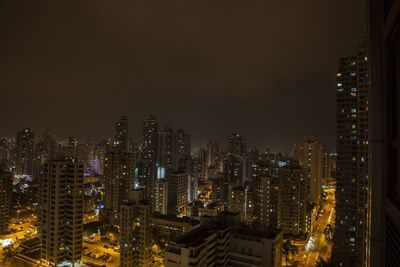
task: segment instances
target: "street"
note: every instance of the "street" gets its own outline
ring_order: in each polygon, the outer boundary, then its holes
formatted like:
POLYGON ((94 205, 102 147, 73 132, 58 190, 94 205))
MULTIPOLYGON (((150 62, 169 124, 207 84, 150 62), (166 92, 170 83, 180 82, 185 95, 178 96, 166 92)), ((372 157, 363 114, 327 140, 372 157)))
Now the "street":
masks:
POLYGON ((316 219, 314 230, 311 234, 305 247, 299 247, 299 252, 291 258, 293 263, 297 261, 299 266, 314 267, 319 260, 321 258, 325 260, 329 259, 331 255, 332 244, 331 241, 327 240, 324 233, 325 228, 330 224, 333 228, 335 220, 335 189, 329 188, 323 191, 327 194, 324 206, 323 207, 323 212, 319 215, 317 221, 316 219))

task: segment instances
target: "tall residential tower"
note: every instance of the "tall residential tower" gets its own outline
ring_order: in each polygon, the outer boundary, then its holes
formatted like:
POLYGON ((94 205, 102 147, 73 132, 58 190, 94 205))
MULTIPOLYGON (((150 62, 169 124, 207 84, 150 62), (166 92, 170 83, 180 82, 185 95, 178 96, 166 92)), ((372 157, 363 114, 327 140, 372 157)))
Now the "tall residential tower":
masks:
POLYGON ((349 57, 342 57, 339 62, 337 77, 337 170, 336 177, 337 181, 336 194, 336 224, 333 251, 333 260, 339 266, 365 266, 366 259, 367 215, 369 206, 368 199, 369 188, 368 173, 368 71, 366 44, 363 40, 359 45, 357 54, 349 57))

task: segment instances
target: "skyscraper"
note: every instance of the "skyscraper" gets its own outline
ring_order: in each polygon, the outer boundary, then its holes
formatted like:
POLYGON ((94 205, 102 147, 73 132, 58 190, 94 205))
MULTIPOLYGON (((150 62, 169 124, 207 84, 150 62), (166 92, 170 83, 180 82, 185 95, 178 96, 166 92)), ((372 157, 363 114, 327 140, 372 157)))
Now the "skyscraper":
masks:
POLYGON ((156 212, 166 215, 168 212, 168 183, 166 179, 157 179, 155 182, 154 187, 153 202, 152 200, 153 206, 153 211, 156 212))
POLYGON ((184 173, 176 172, 168 174, 167 178, 168 184, 168 213, 178 215, 185 216, 187 207, 188 199, 188 174, 184 173))
POLYGON ((359 45, 357 54, 353 56, 340 58, 337 75, 337 167, 336 178, 337 182, 336 193, 336 219, 333 252, 333 260, 340 266, 364 266, 366 261, 367 217, 369 203, 368 202, 368 186, 369 186, 368 175, 368 71, 366 47, 365 41, 361 41, 359 45))
POLYGON ((50 132, 49 131, 45 131, 42 135, 42 139, 36 144, 34 154, 33 177, 34 181, 38 179, 39 180, 43 168, 42 167, 44 163, 51 160, 56 153, 57 145, 54 135, 50 132))
POLYGON ((72 266, 80 266, 82 258, 83 220, 83 200, 84 196, 83 183, 83 164, 70 159, 65 159, 61 160, 55 160, 44 164, 44 171, 41 182, 40 203, 40 215, 41 259, 42 264, 49 266, 57 266, 61 263, 69 264, 72 266))
POLYGON ((159 134, 159 150, 160 150, 158 154, 159 158, 158 162, 160 166, 165 168, 167 170, 172 170, 173 166, 173 139, 174 141, 173 129, 170 127, 164 127, 164 128, 159 134))
POLYGON ((284 233, 289 233, 293 234, 306 233, 308 230, 308 220, 307 216, 308 206, 308 197, 307 193, 308 181, 308 171, 299 167, 287 166, 289 167, 279 168, 278 172, 280 184, 279 189, 280 229, 282 229, 284 233))
POLYGON ((306 135, 302 137, 295 143, 293 151, 293 155, 294 159, 298 162, 300 166, 308 170, 309 172, 309 199, 310 203, 320 204, 322 188, 323 168, 324 151, 322 146, 314 137, 306 135))
POLYGON ((129 128, 128 119, 126 116, 122 116, 119 121, 116 122, 115 127, 115 134, 113 146, 113 150, 116 152, 122 152, 126 153, 129 152, 129 128))
POLYGON ((129 198, 121 205, 120 218, 120 250, 121 260, 120 267, 126 267, 139 266, 144 267, 151 266, 151 243, 152 241, 151 236, 152 212, 151 205, 148 201, 144 199, 143 192, 134 190, 129 192, 129 198))
POLYGON ((262 174, 258 174, 254 177, 253 185, 254 183, 253 196, 254 200, 253 217, 253 222, 255 226, 261 229, 280 228, 280 207, 279 180, 278 176, 269 171, 268 173, 262 174))
POLYGON ((33 174, 34 142, 34 134, 31 129, 25 128, 17 133, 16 140, 15 153, 16 161, 15 159, 16 167, 16 174, 24 174, 31 175, 33 174))
POLYGON ((244 138, 238 133, 233 133, 229 138, 229 142, 228 151, 230 154, 230 155, 238 158, 243 154, 246 152, 246 144, 244 138))
POLYGON ((207 168, 218 165, 217 164, 217 160, 219 151, 219 144, 213 141, 209 141, 207 144, 207 168))
POLYGON ((122 205, 123 201, 128 199, 130 189, 134 187, 133 185, 134 181, 134 170, 135 162, 133 154, 129 153, 106 153, 104 173, 105 185, 105 211, 106 219, 111 223, 117 225, 119 221, 120 206, 122 205))
POLYGON ((154 116, 148 116, 143 122, 143 133, 141 154, 140 161, 140 165, 138 165, 140 176, 140 180, 139 182, 144 189, 145 196, 148 200, 152 198, 153 188, 153 184, 157 177, 157 168, 158 136, 158 124, 154 116))
POLYGON ((174 170, 177 171, 185 171, 186 165, 186 160, 190 159, 191 153, 191 136, 188 134, 182 129, 177 129, 174 136, 174 170))
POLYGON ((12 175, 11 173, 5 164, 4 165, 0 159, 0 234, 4 233, 8 230, 11 214, 12 206, 11 208, 12 198, 12 175))

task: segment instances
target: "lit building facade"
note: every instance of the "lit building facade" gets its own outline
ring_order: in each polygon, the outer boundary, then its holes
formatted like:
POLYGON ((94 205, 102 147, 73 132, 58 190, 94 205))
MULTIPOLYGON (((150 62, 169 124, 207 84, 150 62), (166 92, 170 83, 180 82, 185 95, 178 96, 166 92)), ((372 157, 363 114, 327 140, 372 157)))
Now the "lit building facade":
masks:
POLYGON ((121 206, 120 217, 120 260, 121 258, 120 267, 129 267, 136 266, 147 267, 151 266, 151 250, 152 234, 151 230, 152 218, 152 209, 151 205, 148 201, 143 199, 143 193, 139 191, 131 191, 129 195, 129 199, 124 202, 121 206))
POLYGON ((296 234, 305 233, 310 229, 309 221, 308 206, 308 171, 300 167, 284 167, 277 170, 280 182, 279 187, 279 199, 280 221, 279 228, 283 230, 284 233, 296 234))
POLYGON ((356 55, 340 59, 337 75, 337 160, 336 183, 336 219, 333 252, 333 260, 340 266, 365 266, 366 262, 367 231, 368 199, 369 188, 368 171, 368 65, 365 41, 361 41, 356 55))
POLYGON ((12 174, 7 167, 7 166, 0 161, 0 234, 4 233, 8 231, 11 216, 12 204, 12 174))
POLYGON ((119 221, 120 206, 121 206, 124 200, 128 199, 130 189, 134 188, 133 187, 134 175, 134 170, 135 162, 133 154, 129 153, 107 153, 105 159, 104 179, 105 181, 105 206, 104 210, 105 214, 105 220, 113 224, 118 225, 119 221))
POLYGON ((168 181, 165 179, 159 179, 155 181, 154 187, 153 202, 152 200, 153 206, 153 211, 162 214, 166 215, 168 212, 168 181))
POLYGON ((310 136, 304 136, 295 143, 293 151, 293 158, 298 162, 301 167, 308 169, 309 177, 309 202, 312 203, 319 204, 320 202, 322 189, 323 169, 324 171, 323 165, 324 153, 323 146, 314 137, 310 136))
POLYGON ((72 266, 80 266, 82 259, 83 225, 83 202, 84 198, 83 181, 83 164, 70 159, 56 161, 51 161, 44 164, 44 170, 41 182, 40 201, 40 223, 39 227, 41 243, 41 263, 46 266, 57 266, 60 264, 69 264, 72 266))

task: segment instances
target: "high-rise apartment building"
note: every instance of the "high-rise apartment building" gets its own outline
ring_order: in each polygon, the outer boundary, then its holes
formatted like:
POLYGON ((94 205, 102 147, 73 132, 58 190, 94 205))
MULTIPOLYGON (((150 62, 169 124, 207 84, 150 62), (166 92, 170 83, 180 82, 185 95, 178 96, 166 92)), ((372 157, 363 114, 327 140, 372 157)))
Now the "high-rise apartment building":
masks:
POLYGON ((309 176, 309 199, 310 203, 320 204, 322 188, 323 168, 323 163, 324 153, 323 146, 314 137, 306 135, 302 137, 295 143, 293 151, 293 157, 298 163, 302 167, 308 170, 309 176))
POLYGON ((150 199, 152 198, 153 188, 153 184, 157 177, 157 163, 158 155, 157 157, 158 147, 158 124, 154 116, 148 116, 143 122, 143 134, 141 151, 140 164, 138 166, 140 175, 140 179, 139 184, 144 190, 145 198, 150 199))
POLYGON ((111 223, 116 225, 120 222, 118 216, 120 212, 120 207, 124 200, 128 199, 129 192, 134 186, 134 170, 135 162, 133 154, 129 153, 107 153, 105 159, 104 177, 105 181, 105 219, 111 223))
POLYGON ((44 171, 41 180, 40 203, 40 212, 39 216, 40 220, 41 256, 41 263, 46 266, 58 266, 62 263, 72 266, 81 266, 82 256, 83 224, 83 201, 84 197, 83 180, 83 164, 70 159, 64 159, 62 160, 54 160, 44 164, 44 171))
POLYGON ((286 167, 280 168, 277 171, 279 178, 279 193, 280 227, 284 233, 297 234, 302 233, 306 233, 309 229, 308 200, 307 190, 308 184, 308 171, 300 167, 295 167, 290 166, 286 167))
POLYGON ((174 167, 175 171, 185 171, 186 167, 186 162, 189 158, 190 160, 191 152, 191 136, 188 134, 182 129, 177 129, 174 135, 174 167))
POLYGON ((217 142, 213 141, 209 141, 207 144, 207 166, 208 168, 217 166, 218 155, 219 151, 219 145, 217 142))
POLYGON ((7 163, 11 163, 13 159, 12 155, 13 153, 13 143, 11 138, 1 138, 0 141, 0 160, 7 163))
POLYGON ((239 158, 240 156, 246 152, 246 143, 243 137, 238 133, 233 133, 229 138, 228 149, 228 153, 232 156, 239 158))
POLYGON ((336 219, 333 252, 333 260, 340 266, 365 266, 366 260, 367 230, 367 219, 369 203, 368 198, 369 191, 368 168, 368 69, 366 46, 365 41, 361 41, 356 55, 340 58, 337 75, 337 166, 336 179, 337 183, 336 192, 336 219))
POLYGON ((113 148, 114 152, 126 153, 129 152, 129 128, 128 119, 126 116, 122 116, 119 121, 116 122, 115 127, 115 135, 114 139, 113 148))
POLYGON ((158 154, 159 158, 158 162, 160 167, 164 167, 167 171, 172 170, 173 166, 173 154, 174 148, 173 146, 174 136, 172 127, 164 127, 164 128, 159 134, 159 150, 160 150, 158 154))
POLYGON ((155 181, 154 185, 153 202, 152 200, 153 206, 153 211, 162 214, 166 215, 168 212, 168 183, 166 179, 159 179, 155 181))
POLYGON ((28 128, 26 128, 18 132, 17 133, 16 139, 15 152, 16 174, 22 174, 33 175, 34 146, 34 134, 32 130, 28 128))
POLYGON ((254 195, 252 190, 248 186, 242 187, 244 186, 238 186, 240 187, 235 187, 230 190, 228 204, 228 210, 234 212, 238 212, 240 215, 241 222, 246 224, 250 224, 253 222, 254 202, 254 195))
POLYGON ((138 266, 145 267, 151 266, 151 250, 152 240, 151 235, 152 213, 152 208, 150 202, 144 199, 143 191, 130 191, 128 199, 121 205, 120 218, 120 258, 121 260, 120 267, 126 267, 138 266))
POLYGON ((226 175, 218 173, 215 177, 210 178, 212 187, 211 190, 212 190, 211 195, 212 202, 218 203, 217 202, 223 203, 227 208, 228 204, 228 203, 230 187, 229 183, 225 177, 225 176, 226 175))
POLYGON ((0 234, 8 231, 11 216, 12 204, 12 175, 6 165, 0 160, 0 234))
POLYGON ((244 182, 243 177, 243 166, 242 161, 236 158, 229 158, 231 159, 227 159, 224 163, 224 170, 225 176, 230 185, 234 187, 243 185, 244 182))
POLYGON ((188 174, 184 173, 175 172, 168 174, 167 178, 168 184, 168 213, 183 216, 187 215, 186 214, 188 199, 188 174))
POLYGON ((271 171, 267 174, 259 174, 253 177, 253 187, 254 203, 253 220, 253 224, 258 228, 262 229, 279 228, 280 226, 281 215, 280 204, 280 181, 278 175, 273 173, 271 171))

